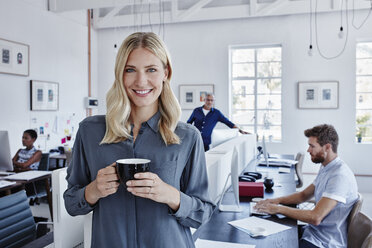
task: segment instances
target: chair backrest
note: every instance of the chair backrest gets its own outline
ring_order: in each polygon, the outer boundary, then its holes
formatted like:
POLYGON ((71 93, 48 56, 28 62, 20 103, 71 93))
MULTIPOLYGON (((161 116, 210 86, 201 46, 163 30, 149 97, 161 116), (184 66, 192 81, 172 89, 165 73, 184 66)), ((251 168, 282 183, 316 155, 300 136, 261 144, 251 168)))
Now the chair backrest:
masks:
POLYGON ((348 231, 348 248, 370 248, 372 243, 372 220, 361 212, 358 212, 351 222, 348 231))
POLYGON ((47 171, 49 170, 49 153, 43 153, 42 156, 38 169, 38 170, 47 171))
POLYGON ((66 159, 66 166, 69 166, 70 161, 71 163, 72 155, 72 150, 67 150, 65 151, 66 159))
POLYGON ((358 213, 360 212, 363 202, 363 198, 361 194, 358 191, 358 199, 354 204, 352 209, 349 214, 347 221, 348 222, 348 226, 350 226, 351 221, 354 219, 357 214, 358 213))
POLYGON ((295 166, 295 170, 298 180, 297 178, 296 184, 296 188, 299 188, 303 186, 303 175, 302 171, 303 163, 305 155, 304 153, 300 152, 298 152, 296 156, 295 160, 298 161, 296 165, 295 166))
POLYGON ((26 194, 27 193, 23 190, 16 193, 6 196, 0 198, 0 247, 20 247, 28 243, 36 238, 36 227, 28 201, 26 194))

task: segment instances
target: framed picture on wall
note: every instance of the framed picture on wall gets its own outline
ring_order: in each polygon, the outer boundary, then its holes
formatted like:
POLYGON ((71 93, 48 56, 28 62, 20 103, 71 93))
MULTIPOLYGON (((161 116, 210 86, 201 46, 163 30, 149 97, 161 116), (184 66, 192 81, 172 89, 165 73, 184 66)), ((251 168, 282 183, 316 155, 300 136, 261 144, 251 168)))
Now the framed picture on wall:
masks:
POLYGON ((298 107, 304 109, 334 109, 338 108, 338 81, 325 81, 323 82, 298 82, 298 107))
POLYGON ((212 84, 202 84, 198 85, 179 85, 179 94, 180 94, 179 98, 180 104, 182 109, 194 109, 194 108, 202 106, 204 104, 204 100, 208 92, 209 93, 213 93, 214 95, 214 85, 212 84))
POLYGON ((3 39, 0 38, 0 73, 13 74, 23 76, 29 76, 29 45, 3 39))
POLYGON ((50 82, 34 80, 30 80, 30 98, 31 102, 30 105, 30 109, 33 111, 54 111, 58 110, 59 96, 59 84, 54 82, 50 82))

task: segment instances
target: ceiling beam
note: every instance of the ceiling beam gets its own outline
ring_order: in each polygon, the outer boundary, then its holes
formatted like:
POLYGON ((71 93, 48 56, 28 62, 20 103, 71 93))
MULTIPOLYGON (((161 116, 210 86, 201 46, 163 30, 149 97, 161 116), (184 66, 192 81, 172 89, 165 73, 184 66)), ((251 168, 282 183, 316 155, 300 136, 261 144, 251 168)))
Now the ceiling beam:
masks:
POLYGON ((107 22, 116 15, 125 7, 127 6, 122 6, 120 7, 116 7, 113 9, 103 17, 102 16, 99 20, 99 22, 105 24, 103 23, 107 22))
POLYGON ((49 0, 49 5, 50 11, 57 12, 58 12, 87 9, 94 9, 110 7, 121 6, 127 5, 133 3, 133 1, 131 0, 49 0))
POLYGON ((250 16, 254 16, 256 14, 257 10, 257 0, 250 0, 250 6, 249 4, 250 8, 250 16))
POLYGON ((261 15, 269 15, 273 13, 279 8, 285 4, 286 4, 290 1, 286 0, 276 0, 275 2, 268 4, 264 7, 263 7, 256 12, 260 14, 261 15))
POLYGON ((176 20, 176 19, 178 15, 178 0, 174 0, 176 1, 171 1, 171 16, 172 20, 176 20))
POLYGON ((199 0, 199 1, 188 9, 178 16, 177 20, 180 21, 184 20, 188 18, 192 15, 196 13, 196 12, 200 10, 207 4, 213 0, 199 0))

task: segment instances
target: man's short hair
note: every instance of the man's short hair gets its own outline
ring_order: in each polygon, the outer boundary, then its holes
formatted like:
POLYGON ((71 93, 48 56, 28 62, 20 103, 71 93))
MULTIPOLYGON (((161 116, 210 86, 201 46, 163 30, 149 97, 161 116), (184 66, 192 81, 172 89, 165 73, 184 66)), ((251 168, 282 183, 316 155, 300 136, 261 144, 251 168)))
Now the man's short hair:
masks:
POLYGON ((324 124, 320 125, 318 125, 310 129, 305 130, 304 133, 306 137, 315 137, 317 138, 317 142, 322 146, 323 146, 329 143, 332 147, 333 152, 337 153, 337 150, 339 139, 338 135, 335 129, 332 125, 324 124))
POLYGON ((37 132, 36 131, 32 129, 27 129, 29 130, 25 130, 24 133, 26 133, 30 135, 30 137, 36 140, 37 138, 37 132))

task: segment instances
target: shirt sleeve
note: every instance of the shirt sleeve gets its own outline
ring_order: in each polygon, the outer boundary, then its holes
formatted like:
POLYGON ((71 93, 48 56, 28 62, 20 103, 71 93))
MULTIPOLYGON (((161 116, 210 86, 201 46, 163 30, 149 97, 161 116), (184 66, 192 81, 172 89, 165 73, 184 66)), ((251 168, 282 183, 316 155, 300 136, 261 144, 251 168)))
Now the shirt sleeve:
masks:
POLYGON ((89 205, 85 198, 85 189, 87 185, 91 182, 90 178, 90 174, 87 162, 84 151, 84 147, 81 136, 81 128, 79 128, 74 145, 71 162, 67 170, 67 175, 66 179, 68 183, 68 187, 64 194, 65 206, 68 213, 73 216, 80 215, 85 215, 95 208, 89 205))
POLYGON ((201 137, 199 133, 195 131, 194 136, 196 141, 191 150, 188 161, 182 176, 181 181, 180 202, 180 206, 177 212, 173 213, 173 214, 182 225, 189 227, 198 228, 204 223, 208 221, 212 214, 215 207, 213 203, 211 202, 208 191, 208 180, 207 176, 205 154, 201 137))
POLYGON ((187 121, 187 123, 192 124, 194 122, 195 118, 195 109, 194 109, 191 115, 187 121))
POLYGON ((330 177, 326 185, 325 191, 323 192, 322 197, 326 197, 337 201, 342 203, 346 203, 346 201, 349 184, 345 182, 345 178, 341 175, 335 175, 331 177, 330 177))
POLYGON ((219 111, 219 118, 218 120, 226 125, 231 128, 232 128, 236 125, 233 123, 229 120, 219 111))

